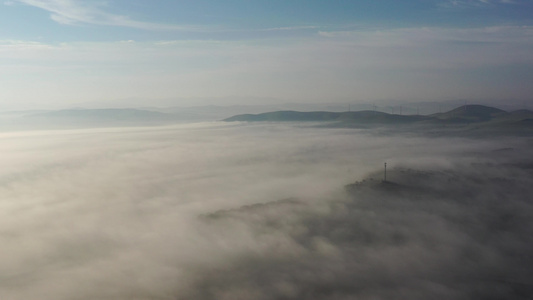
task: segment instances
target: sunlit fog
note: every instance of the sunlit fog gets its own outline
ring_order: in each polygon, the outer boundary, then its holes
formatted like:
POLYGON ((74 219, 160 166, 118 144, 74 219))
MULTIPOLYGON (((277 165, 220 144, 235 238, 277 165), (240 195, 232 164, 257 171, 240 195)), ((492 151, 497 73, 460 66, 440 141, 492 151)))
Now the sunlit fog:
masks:
POLYGON ((221 123, 198 123, 163 127, 38 131, 1 134, 0 221, 0 289, 3 299, 404 299, 481 299, 524 298, 531 293, 532 205, 530 198, 533 180, 529 158, 530 142, 511 138, 497 141, 459 138, 431 138, 406 134, 392 136, 382 132, 351 129, 316 128, 312 125, 221 123), (383 182, 384 162, 388 163, 388 182, 383 182))

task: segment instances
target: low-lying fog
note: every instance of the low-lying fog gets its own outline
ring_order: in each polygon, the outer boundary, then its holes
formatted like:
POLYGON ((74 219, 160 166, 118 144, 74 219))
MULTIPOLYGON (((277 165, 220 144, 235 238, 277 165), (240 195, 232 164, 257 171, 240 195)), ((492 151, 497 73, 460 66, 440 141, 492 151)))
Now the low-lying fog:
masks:
POLYGON ((530 299, 533 294, 533 202, 533 168, 528 156, 533 145, 530 140, 508 139, 491 140, 380 135, 352 129, 325 129, 281 124, 245 124, 200 123, 167 127, 0 133, 0 299, 34 299, 377 299, 530 299), (388 162, 390 184, 381 183, 383 162, 388 162), (363 180, 359 185, 345 186, 363 180))

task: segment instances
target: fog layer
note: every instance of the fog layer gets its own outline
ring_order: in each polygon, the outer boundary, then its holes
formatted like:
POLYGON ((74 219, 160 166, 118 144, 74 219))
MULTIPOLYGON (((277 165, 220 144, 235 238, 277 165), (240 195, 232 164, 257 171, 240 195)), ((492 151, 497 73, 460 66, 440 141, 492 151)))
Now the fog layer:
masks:
POLYGON ((533 175, 528 155, 531 145, 529 140, 508 139, 499 141, 375 135, 370 131, 347 129, 326 129, 270 124, 256 125, 206 123, 171 127, 1 133, 0 208, 0 293, 3 299, 427 299, 528 299, 532 294, 532 209, 533 175), (389 168, 389 183, 381 183, 381 168, 386 160, 389 168))

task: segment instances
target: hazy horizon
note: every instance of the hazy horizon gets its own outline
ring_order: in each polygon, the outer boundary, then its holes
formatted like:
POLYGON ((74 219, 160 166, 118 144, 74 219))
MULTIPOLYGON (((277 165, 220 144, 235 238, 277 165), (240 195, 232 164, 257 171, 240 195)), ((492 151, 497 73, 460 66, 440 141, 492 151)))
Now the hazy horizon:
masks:
POLYGON ((171 106, 215 104, 222 105, 289 102, 306 103, 325 102, 360 103, 388 100, 392 106, 406 102, 462 100, 470 101, 531 102, 532 56, 532 3, 524 0, 437 0, 402 3, 390 0, 377 2, 368 0, 355 2, 303 1, 230 1, 223 4, 212 0, 178 2, 167 0, 149 4, 143 1, 11 0, 3 2, 0 12, 0 58, 3 87, 0 91, 0 110, 15 109, 65 108, 87 103, 131 102, 130 107, 157 105, 171 106))

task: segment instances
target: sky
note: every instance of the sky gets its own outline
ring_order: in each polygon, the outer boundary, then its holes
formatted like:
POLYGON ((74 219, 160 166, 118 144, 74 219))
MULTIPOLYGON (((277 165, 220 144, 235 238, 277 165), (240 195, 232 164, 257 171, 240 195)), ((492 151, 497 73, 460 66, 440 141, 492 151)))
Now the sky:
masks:
POLYGON ((524 0, 426 0, 404 1, 391 0, 333 1, 274 0, 264 1, 234 0, 225 1, 205 0, 143 0, 4 0, 0 5, 0 110, 82 107, 91 104, 109 107, 117 103, 129 103, 133 106, 170 106, 292 103, 363 103, 377 101, 402 102, 467 100, 471 102, 513 102, 529 105, 533 89, 533 2, 524 0))

